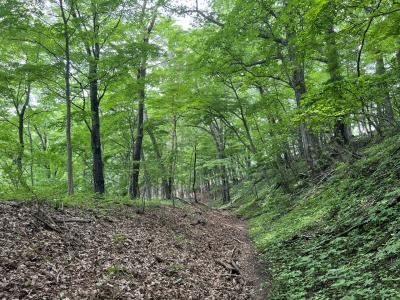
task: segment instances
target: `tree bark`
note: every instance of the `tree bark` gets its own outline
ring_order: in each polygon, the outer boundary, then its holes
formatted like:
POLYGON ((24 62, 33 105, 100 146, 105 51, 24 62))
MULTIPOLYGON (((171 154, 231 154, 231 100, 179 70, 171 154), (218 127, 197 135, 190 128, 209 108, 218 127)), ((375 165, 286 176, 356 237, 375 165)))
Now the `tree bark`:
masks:
POLYGON ((168 184, 168 192, 173 199, 175 198, 173 197, 174 177, 176 168, 177 152, 177 117, 175 113, 174 112, 172 119, 172 134, 171 141, 172 139, 171 148, 171 157, 169 169, 168 184))
POLYGON ((145 86, 144 82, 146 75, 146 69, 143 65, 138 69, 137 76, 137 80, 139 81, 140 87, 138 95, 139 99, 138 107, 137 128, 137 133, 135 142, 134 147, 133 156, 132 169, 130 189, 130 194, 133 199, 138 198, 139 192, 139 181, 140 163, 142 150, 143 134, 144 105, 145 93, 145 86))
POLYGON ((33 142, 31 130, 30 121, 28 118, 27 125, 27 133, 29 140, 30 159, 30 172, 31 186, 33 187, 35 182, 34 178, 34 174, 33 165, 34 165, 33 154, 34 150, 33 149, 33 142))
POLYGON ((162 183, 164 197, 167 199, 171 199, 172 197, 171 188, 167 179, 165 166, 162 160, 162 157, 161 152, 158 145, 157 140, 152 129, 148 127, 146 130, 150 138, 150 140, 152 144, 155 156, 160 168, 162 183))
POLYGON ((24 140, 24 127, 25 113, 28 106, 30 102, 31 84, 31 82, 27 80, 26 85, 25 96, 25 100, 22 105, 21 109, 20 110, 17 103, 16 108, 16 110, 18 118, 18 134, 19 148, 17 154, 17 159, 18 179, 18 185, 23 185, 21 186, 27 187, 26 183, 23 178, 23 158, 25 145, 24 140))
MULTIPOLYGON (((152 196, 151 189, 152 191, 151 179, 150 175, 146 167, 146 165, 144 165, 144 177, 145 181, 143 194, 143 198, 151 199, 152 197, 152 196)), ((141 155, 141 159, 145 164, 146 160, 145 155, 142 147, 141 155)))
MULTIPOLYGON (((40 140, 41 146, 42 149, 44 153, 46 153, 48 149, 48 142, 47 135, 45 131, 45 129, 43 133, 40 132, 39 128, 35 125, 33 125, 34 129, 40 140)), ((49 159, 46 156, 46 159, 44 163, 44 166, 46 170, 46 175, 47 179, 51 179, 51 171, 49 159)))
MULTIPOLYGON (((289 58, 291 62, 294 66, 294 69, 292 73, 291 84, 295 94, 295 98, 297 106, 300 110, 302 97, 306 90, 305 78, 303 60, 298 58, 299 54, 296 45, 289 46, 289 58)), ((311 170, 315 170, 315 163, 313 157, 312 141, 311 138, 310 133, 304 121, 302 121, 299 128, 301 141, 300 148, 302 155, 306 161, 308 166, 311 170)), ((289 32, 287 37, 292 37, 293 33, 289 32)))
MULTIPOLYGON (((302 105, 302 97, 306 92, 305 74, 304 67, 304 53, 299 48, 296 44, 295 37, 295 33, 292 28, 288 27, 286 31, 287 38, 288 44, 288 58, 293 67, 290 77, 289 81, 290 85, 294 91, 297 108, 300 109, 302 105)), ((302 157, 304 158, 310 170, 313 171, 315 168, 315 162, 313 158, 313 151, 311 135, 304 121, 300 122, 299 130, 300 134, 299 139, 299 146, 302 157)), ((285 5, 288 4, 284 1, 285 5)))
MULTIPOLYGON (((137 80, 139 84, 138 98, 139 102, 138 101, 137 134, 136 141, 135 141, 133 157, 131 178, 130 189, 130 194, 132 199, 138 198, 139 192, 139 186, 140 164, 142 148, 143 136, 144 135, 143 130, 144 111, 145 105, 145 88, 147 56, 147 51, 146 48, 142 54, 141 61, 140 65, 137 71, 137 80)), ((155 23, 156 17, 156 13, 155 13, 146 30, 144 33, 143 44, 145 49, 149 44, 149 36, 151 33, 155 23)), ((143 15, 146 8, 146 1, 143 7, 143 15)))
MULTIPOLYGON (((330 23, 326 32, 327 48, 327 55, 326 53, 328 67, 328 71, 330 75, 329 83, 334 83, 340 81, 342 78, 340 71, 339 53, 337 47, 334 26, 332 18, 330 18, 328 23, 330 23)), ((351 139, 351 127, 347 124, 346 124, 340 117, 336 119, 334 127, 334 133, 335 139, 339 145, 346 145, 350 143, 351 139)), ((338 91, 338 95, 340 98, 340 91, 338 91)))
POLYGON ((257 150, 255 146, 247 120, 245 116, 244 109, 242 104, 242 100, 239 95, 237 90, 233 84, 234 83, 230 83, 230 85, 229 85, 233 91, 236 99, 237 99, 240 113, 239 118, 242 122, 243 126, 245 130, 247 140, 249 141, 250 149, 253 154, 257 154, 257 150))
POLYGON ((65 46, 65 96, 66 106, 66 133, 67 155, 67 191, 68 195, 74 195, 73 172, 73 160, 72 156, 73 152, 72 150, 71 131, 71 101, 70 78, 70 67, 71 63, 70 58, 70 37, 68 27, 68 20, 65 14, 64 6, 62 0, 59 1, 60 8, 63 21, 63 26, 65 46))
POLYGON ((198 202, 196 190, 196 177, 197 153, 197 145, 195 142, 193 150, 194 157, 193 164, 193 178, 192 187, 192 191, 194 195, 194 199, 195 203, 199 203, 198 202))
MULTIPOLYGON (((315 167, 315 163, 312 154, 312 143, 310 133, 304 121, 301 122, 299 130, 300 130, 301 146, 302 154, 307 163, 308 167, 313 171, 315 167)), ((299 109, 301 106, 301 102, 302 96, 306 91, 304 76, 304 70, 302 66, 297 66, 293 73, 293 79, 295 95, 297 106, 299 109)))
MULTIPOLYGON (((217 152, 217 158, 222 161, 226 159, 225 150, 225 143, 223 129, 215 120, 210 126, 211 132, 216 146, 217 152)), ((227 169, 225 165, 221 164, 220 168, 221 185, 222 199, 224 204, 229 203, 230 201, 230 192, 229 177, 227 169)))
MULTIPOLYGON (((383 94, 383 101, 378 101, 377 105, 378 107, 378 116, 380 120, 379 121, 380 124, 385 126, 389 125, 394 124, 394 114, 392 105, 389 92, 387 91, 388 85, 384 82, 379 86, 381 86, 383 94)), ((383 54, 381 53, 377 56, 376 63, 376 74, 379 75, 383 75, 385 74, 385 70, 383 54)))
POLYGON ((93 162, 93 169, 92 167, 93 178, 94 192, 101 194, 105 193, 104 172, 103 168, 102 153, 100 130, 99 100, 98 95, 98 81, 97 74, 98 62, 100 51, 99 46, 100 45, 96 44, 94 54, 95 60, 90 62, 89 68, 90 88, 91 116, 91 143, 93 162))
POLYGON ((24 112, 22 112, 22 113, 18 115, 18 135, 19 147, 17 155, 17 162, 18 176, 18 180, 19 184, 22 184, 23 170, 23 162, 24 146, 25 148, 24 141, 24 112))

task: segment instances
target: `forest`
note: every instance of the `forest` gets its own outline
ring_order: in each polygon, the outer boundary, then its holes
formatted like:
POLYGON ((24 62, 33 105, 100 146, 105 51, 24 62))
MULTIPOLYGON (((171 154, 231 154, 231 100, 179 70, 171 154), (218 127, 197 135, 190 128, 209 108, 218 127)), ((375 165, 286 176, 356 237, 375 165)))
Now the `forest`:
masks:
POLYGON ((395 0, 0 0, 0 299, 400 299, 400 2, 395 0))

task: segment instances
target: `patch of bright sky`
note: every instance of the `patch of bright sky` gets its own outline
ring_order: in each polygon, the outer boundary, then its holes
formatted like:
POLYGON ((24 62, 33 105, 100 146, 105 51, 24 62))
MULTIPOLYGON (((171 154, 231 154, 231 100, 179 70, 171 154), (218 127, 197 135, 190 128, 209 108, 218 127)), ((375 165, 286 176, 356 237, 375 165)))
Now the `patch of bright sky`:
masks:
MULTIPOLYGON (((183 16, 179 16, 175 15, 174 18, 175 19, 177 24, 181 26, 184 30, 188 30, 192 28, 194 20, 193 16, 189 15, 183 16)), ((171 2, 172 6, 184 6, 188 8, 189 9, 195 9, 196 7, 196 0, 174 0, 172 1, 171 2)), ((198 6, 199 10, 202 10, 207 11, 210 9, 210 5, 209 1, 205 0, 198 0, 198 6)))

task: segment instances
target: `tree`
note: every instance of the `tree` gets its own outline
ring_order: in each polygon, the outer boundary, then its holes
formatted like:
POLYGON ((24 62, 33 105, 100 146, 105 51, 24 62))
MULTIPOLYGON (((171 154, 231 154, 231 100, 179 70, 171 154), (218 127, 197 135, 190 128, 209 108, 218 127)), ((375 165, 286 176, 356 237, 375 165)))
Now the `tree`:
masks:
POLYGON ((59 0, 59 5, 63 22, 63 31, 65 43, 65 90, 66 112, 66 132, 67 154, 67 187, 68 195, 74 195, 73 170, 73 165, 71 133, 71 99, 70 76, 71 63, 70 56, 70 35, 68 25, 71 14, 68 16, 66 15, 63 0, 59 0))
POLYGON ((80 41, 84 48, 86 55, 86 62, 88 66, 88 72, 87 79, 89 82, 89 93, 91 117, 91 124, 90 128, 93 165, 92 166, 93 182, 94 192, 101 194, 105 193, 104 170, 102 152, 100 124, 100 103, 107 90, 109 77, 113 75, 113 67, 105 71, 105 74, 99 74, 99 68, 102 62, 101 57, 102 52, 110 43, 119 26, 124 12, 123 1, 116 1, 112 2, 106 1, 96 1, 92 0, 83 2, 74 2, 71 8, 71 13, 74 18, 74 22, 79 30, 80 41), (103 86, 99 94, 99 84, 103 86))
POLYGON ((142 51, 140 55, 140 64, 137 71, 137 79, 139 87, 138 90, 138 100, 137 127, 137 132, 133 156, 132 171, 130 187, 130 193, 132 198, 137 198, 139 194, 139 180, 140 162, 141 158, 143 137, 144 131, 143 126, 145 103, 146 76, 146 72, 148 60, 148 52, 150 35, 154 27, 157 16, 158 8, 158 3, 153 7, 147 8, 147 0, 145 0, 143 4, 142 13, 142 23, 145 24, 146 20, 146 15, 147 9, 150 11, 151 18, 143 33, 143 40, 142 51))

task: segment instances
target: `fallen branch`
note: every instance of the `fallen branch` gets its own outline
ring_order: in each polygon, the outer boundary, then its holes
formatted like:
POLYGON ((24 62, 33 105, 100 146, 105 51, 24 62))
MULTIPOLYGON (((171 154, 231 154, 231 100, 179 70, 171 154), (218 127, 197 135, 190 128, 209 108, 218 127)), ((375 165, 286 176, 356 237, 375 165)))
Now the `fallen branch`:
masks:
POLYGON ((193 206, 201 206, 208 209, 213 209, 213 208, 206 204, 199 201, 197 201, 197 202, 193 200, 194 201, 189 201, 178 197, 174 197, 174 199, 178 200, 186 204, 193 206))
POLYGON ((178 200, 189 205, 194 205, 194 203, 183 199, 178 197, 174 197, 174 199, 178 200))
MULTIPOLYGON (((360 223, 356 224, 345 230, 339 233, 328 239, 323 240, 319 245, 314 248, 310 250, 305 252, 305 254, 306 254, 312 251, 319 249, 326 244, 339 237, 341 237, 345 236, 354 230, 362 227, 372 222, 372 220, 370 219, 366 219, 360 223)), ((400 202, 400 197, 397 197, 387 205, 384 209, 390 208, 395 206, 399 204, 400 202)), ((381 226, 386 223, 391 221, 388 219, 386 220, 380 224, 381 226)), ((381 209, 376 212, 377 215, 381 213, 381 209)))
POLYGON ((54 219, 54 222, 57 223, 90 223, 94 222, 94 221, 90 219, 76 218, 67 218, 65 219, 54 219))
POLYGON ((193 226, 197 225, 201 225, 205 226, 206 225, 206 221, 201 219, 199 219, 195 222, 189 224, 193 226))
POLYGON ((243 244, 246 243, 236 238, 233 238, 233 240, 239 243, 243 244))
MULTIPOLYGON (((339 233, 332 238, 334 239, 338 237, 341 237, 346 235, 352 231, 358 228, 360 228, 373 221, 371 219, 367 219, 362 222, 358 224, 352 226, 344 231, 339 233)), ((386 206, 385 209, 393 207, 400 203, 400 197, 397 197, 386 206)), ((381 213, 381 209, 376 212, 377 215, 381 213)))
POLYGON ((346 230, 342 232, 339 233, 332 238, 332 240, 346 235, 352 231, 356 229, 360 228, 367 224, 371 222, 372 221, 368 219, 358 224, 352 226, 346 230))
POLYGON ((241 277, 241 275, 233 274, 220 274, 220 276, 225 277, 241 277))
POLYGON ((39 211, 33 215, 36 219, 40 221, 45 227, 56 232, 61 233, 61 231, 57 226, 53 219, 49 216, 44 213, 45 212, 39 211))
POLYGON ((18 207, 22 206, 22 202, 12 201, 0 201, 0 204, 7 205, 14 207, 18 207))
POLYGON ((288 244, 294 242, 298 240, 309 240, 315 237, 316 236, 308 235, 299 235, 297 234, 295 235, 289 239, 284 241, 283 242, 283 243, 287 243, 288 244))
POLYGON ((241 275, 241 274, 240 270, 238 266, 233 260, 228 263, 222 262, 224 261, 216 260, 215 263, 223 267, 231 273, 229 274, 236 275, 241 275))

